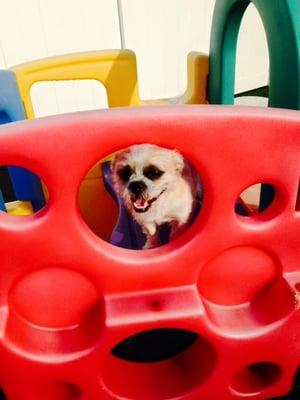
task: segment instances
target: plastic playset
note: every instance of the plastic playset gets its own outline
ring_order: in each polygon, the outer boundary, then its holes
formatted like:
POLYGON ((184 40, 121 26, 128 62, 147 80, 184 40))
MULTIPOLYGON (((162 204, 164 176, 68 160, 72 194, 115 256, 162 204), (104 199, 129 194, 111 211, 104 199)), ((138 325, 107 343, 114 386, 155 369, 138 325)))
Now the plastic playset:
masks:
POLYGON ((0 166, 6 166, 15 197, 15 202, 6 202, 4 190, 0 191, 1 278, 0 283, 0 385, 7 400, 168 400, 198 400, 269 399, 286 395, 292 390, 300 359, 300 113, 300 4, 298 0, 253 0, 263 21, 268 41, 270 64, 269 105, 273 108, 227 107, 234 101, 234 69, 236 45, 240 22, 250 0, 218 0, 215 7, 209 56, 192 52, 188 58, 188 86, 185 94, 175 99, 158 100, 154 106, 139 99, 135 54, 130 51, 103 51, 50 58, 21 65, 0 73, 0 166), (199 173, 204 190, 203 205, 195 221, 181 237, 156 249, 140 251, 136 229, 115 194, 111 182, 108 155, 136 143, 154 143, 164 147, 178 149, 199 173), (36 81, 96 79, 106 87, 110 109, 35 119, 29 90, 36 81), (243 189, 257 183, 262 184, 258 214, 253 215, 239 199, 243 189), (112 246, 124 239, 131 249, 112 246))

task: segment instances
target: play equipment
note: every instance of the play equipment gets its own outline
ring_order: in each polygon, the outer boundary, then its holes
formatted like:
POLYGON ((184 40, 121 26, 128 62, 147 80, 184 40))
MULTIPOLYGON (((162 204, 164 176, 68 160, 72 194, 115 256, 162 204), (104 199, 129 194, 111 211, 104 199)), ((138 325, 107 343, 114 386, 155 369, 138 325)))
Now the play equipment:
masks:
MULTIPOLYGON (((234 104, 234 91, 236 52, 237 41, 241 20, 249 4, 254 4, 262 20, 266 34, 269 53, 269 106, 273 107, 286 108, 300 110, 300 2, 296 0, 275 0, 271 2, 263 0, 219 0, 215 5, 210 42, 209 92, 208 93, 209 103, 216 104, 234 104)), ((273 194, 272 187, 263 184, 261 191, 261 204, 267 203, 271 201, 273 194)))
MULTIPOLYGON (((53 57, 28 63, 14 67, 9 71, 4 71, 5 75, 9 74, 17 89, 11 90, 9 81, 4 79, 2 83, 13 102, 17 104, 20 116, 10 119, 15 120, 34 117, 34 112, 31 100, 30 89, 35 83, 43 81, 62 80, 94 79, 102 83, 106 88, 109 107, 114 107, 152 104, 153 102, 143 102, 138 95, 138 88, 136 58, 134 52, 127 50, 114 50, 75 54, 57 57, 53 57)), ((109 238, 116 219, 117 211, 110 197, 106 192, 101 179, 99 162, 87 175, 82 185, 79 201, 86 220, 91 228, 102 237, 109 238), (105 199, 107 206, 100 210, 98 206, 100 198, 105 199), (105 208, 111 209, 112 213, 106 213, 105 208)), ((206 102, 206 85, 208 70, 208 57, 199 53, 193 52, 188 55, 188 84, 186 92, 181 96, 172 99, 158 100, 158 104, 206 102)), ((16 197, 20 200, 30 200, 37 197, 44 201, 47 197, 39 187, 35 192, 20 196, 20 190, 16 191, 16 197)), ((22 180, 25 171, 18 179, 18 174, 14 176, 14 182, 22 180)), ((26 208, 28 204, 23 201, 18 203, 19 207, 26 208)), ((32 187, 32 183, 26 184, 21 187, 32 187)), ((36 179, 33 174, 31 179, 36 179)))
MULTIPOLYGON (((73 114, 6 125, 0 128, 0 159, 2 164, 15 164, 36 172, 48 186, 50 201, 41 212, 22 219, 4 213, 0 214, 1 282, 0 383, 8 400, 136 399, 141 400, 189 399, 224 400, 243 398, 266 399, 288 392, 299 361, 300 318, 296 293, 299 288, 300 217, 296 206, 299 177, 300 117, 298 112, 292 111, 204 106, 177 106, 167 107, 109 110, 73 114), (205 195, 200 215, 187 232, 173 243, 150 251, 125 250, 111 245, 98 238, 85 224, 77 206, 78 189, 85 172, 100 158, 132 144, 150 141, 159 145, 178 149, 198 170, 203 181, 205 195), (117 351, 119 344, 132 341, 133 334, 147 335, 150 331, 163 337, 170 345, 172 333, 184 334, 186 346, 174 354, 170 346, 165 359, 154 362, 148 357, 135 363, 117 351), (235 201, 244 188, 256 182, 273 184, 276 193, 271 206, 256 217, 243 218, 234 212, 235 201), (32 149, 31 158, 26 156, 28 148, 32 149), (257 152, 257 148, 265 148, 265 153, 257 152)), ((152 360, 156 357, 156 346, 151 349, 152 360)))
POLYGON ((269 52, 269 106, 293 109, 300 109, 300 2, 296 0, 275 0, 271 2, 263 0, 218 0, 215 5, 210 44, 209 94, 209 102, 215 104, 234 104, 234 83, 236 52, 236 48, 239 29, 242 18, 249 4, 253 3, 258 11, 262 20, 266 34, 269 52))
MULTIPOLYGON (((56 80, 95 79, 103 84, 107 91, 109 107, 153 104, 139 98, 136 59, 134 52, 127 50, 117 51, 99 51, 48 58, 13 67, 10 71, 5 71, 0 85, 12 100, 13 106, 18 108, 17 115, 10 120, 34 117, 34 113, 30 96, 30 89, 36 82, 56 80)), ((173 103, 198 104, 212 103, 231 104, 234 99, 234 78, 236 43, 241 19, 251 0, 221 0, 216 3, 213 20, 209 56, 199 53, 193 52, 188 55, 188 82, 187 89, 183 95, 172 99, 157 100, 153 103, 162 104, 173 103), (208 67, 209 69, 209 86, 207 89, 208 67)), ((270 87, 269 106, 299 109, 300 105, 300 28, 297 22, 300 17, 300 3, 296 0, 276 0, 272 3, 261 0, 251 1, 257 8, 262 18, 266 32, 270 58, 270 87)), ((104 196, 109 201, 103 185, 99 187, 99 164, 86 177, 80 196, 80 203, 90 227, 96 232, 100 223, 107 215, 100 215, 97 211, 98 198, 104 196)), ((24 187, 35 187, 35 193, 18 193, 16 197, 22 202, 17 205, 23 207, 23 201, 38 197, 41 207, 45 202, 45 195, 35 176, 28 175, 29 184, 24 187)), ((271 201, 272 191, 269 187, 263 186, 262 203, 271 201)), ((13 183, 24 179, 24 175, 18 180, 18 173, 12 177, 13 185, 18 192, 18 186, 13 183)), ((106 237, 110 235, 109 231, 97 232, 106 237)), ((105 225, 112 226, 112 220, 105 225)), ((2 122, 6 122, 2 117, 2 122)))
MULTIPOLYGON (((77 80, 82 79, 91 79, 96 80, 103 84, 107 92, 108 107, 132 106, 145 105, 149 103, 141 100, 138 93, 138 86, 136 56, 131 50, 107 50, 74 54, 52 57, 23 64, 12 68, 18 83, 21 97, 23 101, 26 113, 28 118, 33 118, 34 114, 30 94, 30 89, 35 83, 43 81, 77 80)), ((191 103, 206 103, 206 85, 205 81, 208 73, 208 61, 206 56, 196 52, 191 52, 188 56, 188 85, 185 94, 179 98, 173 99, 157 100, 160 104, 172 102, 191 103)))
MULTIPOLYGON (((269 106, 300 109, 300 30, 298 22, 300 18, 300 3, 296 0, 276 0, 269 2, 262 0, 221 0, 216 3, 213 20, 209 56, 194 52, 188 54, 188 82, 187 89, 183 95, 173 99, 155 100, 157 104, 177 103, 194 104, 216 103, 223 104, 232 104, 234 99, 234 79, 236 44, 241 19, 248 5, 252 3, 256 6, 263 21, 267 37, 270 60, 270 77, 269 106), (207 89, 208 68, 209 70, 209 86, 207 89)), ((147 102, 141 100, 138 93, 137 69, 135 54, 129 50, 99 51, 48 58, 13 67, 10 71, 1 71, 1 89, 6 103, 4 108, 0 101, 0 123, 25 118, 34 118, 34 113, 30 96, 30 88, 37 82, 53 80, 96 79, 106 87, 109 107, 152 104, 153 101, 147 102), (7 120, 7 108, 14 108, 7 120)), ((86 178, 80 196, 80 203, 90 227, 95 231, 106 215, 100 215, 97 211, 98 198, 104 196, 109 201, 103 185, 99 187, 99 167, 97 164, 86 178)), ((14 183, 24 178, 24 174, 18 178, 18 170, 8 169, 19 201, 13 212, 18 213, 18 208, 28 210, 25 200, 38 199, 39 208, 45 203, 46 196, 36 177, 32 174, 27 176, 29 184, 22 187, 35 187, 35 192, 19 193, 19 186, 14 183)), ((262 202, 268 202, 272 195, 271 189, 263 186, 262 202)), ((111 232, 107 231, 97 232, 107 238, 111 232)), ((107 226, 112 224, 112 220, 107 222, 107 226)))
MULTIPOLYGON (((299 209, 299 113, 287 111, 238 109, 217 107, 172 108, 108 111, 76 114, 7 126, 0 128, 0 165, 18 165, 36 173, 48 185, 50 202, 40 213, 21 218, 1 213, 0 224, 2 265, 0 323, 0 382, 8 400, 31 400, 120 399, 151 400, 182 399, 228 400, 241 398, 268 399, 288 392, 299 363, 299 209), (92 233, 89 228, 106 240, 110 237, 118 211, 101 181, 99 160, 131 144, 146 142, 177 148, 196 166, 203 180, 205 197, 200 215, 191 228, 178 240, 161 248, 145 252, 125 250, 111 246, 92 233), (237 211, 237 199, 245 187, 259 182, 273 191, 274 198, 271 204, 262 196, 259 215, 243 218, 237 211), (158 350, 154 342, 164 343, 158 350), (78 190, 81 215, 77 206, 78 190), (82 178, 93 165, 86 178, 82 178)), ((34 116, 29 90, 34 83, 47 80, 96 79, 106 86, 109 107, 150 105, 139 98, 135 54, 129 51, 107 51, 56 57, 30 63, 1 72, 0 119, 2 123, 34 116)), ((299 29, 300 3, 296 0, 253 0, 262 17, 267 34, 270 56, 270 106, 299 109, 299 29)), ((217 0, 211 38, 209 99, 211 103, 232 103, 235 50, 239 24, 249 0, 217 0)), ((206 103, 208 57, 193 52, 188 59, 188 86, 184 95, 156 103, 206 103)), ((25 193, 21 187, 17 204, 7 205, 0 194, 0 208, 12 214, 30 214, 44 205, 48 196, 35 175, 26 171, 25 193), (37 195, 41 205, 33 206, 37 195)), ((16 193, 24 182, 24 169, 9 168, 16 193)))
MULTIPOLYGON (((19 201, 7 205, 3 202, 0 202, 0 209, 8 212, 12 214, 17 214, 21 215, 30 213, 39 209, 45 204, 43 191, 39 179, 34 175, 23 169, 9 166, 8 171, 16 197, 19 201)), ((0 71, 0 85, 1 89, 0 94, 0 124, 8 123, 13 121, 22 120, 26 118, 14 72, 8 71, 0 71)))

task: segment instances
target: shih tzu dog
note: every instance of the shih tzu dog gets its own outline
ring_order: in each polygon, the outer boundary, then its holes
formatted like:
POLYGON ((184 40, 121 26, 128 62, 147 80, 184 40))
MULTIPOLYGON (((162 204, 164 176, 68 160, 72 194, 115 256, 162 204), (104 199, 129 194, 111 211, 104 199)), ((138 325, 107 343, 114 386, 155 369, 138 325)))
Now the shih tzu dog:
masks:
POLYGON ((178 151, 164 148, 150 144, 142 144, 132 146, 117 154, 112 162, 113 182, 116 192, 121 196, 128 211, 141 227, 147 239, 143 249, 157 247, 159 243, 158 232, 160 226, 167 223, 171 226, 170 241, 179 235, 188 225, 193 212, 197 195, 199 196, 195 175, 190 167, 185 163, 184 159, 178 151))

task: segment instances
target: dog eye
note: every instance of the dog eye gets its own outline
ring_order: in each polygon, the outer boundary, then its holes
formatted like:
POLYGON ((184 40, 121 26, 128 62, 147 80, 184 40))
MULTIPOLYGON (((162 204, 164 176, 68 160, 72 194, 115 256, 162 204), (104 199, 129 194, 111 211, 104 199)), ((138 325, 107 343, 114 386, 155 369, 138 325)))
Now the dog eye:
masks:
POLYGON ((117 171, 118 175, 123 182, 128 182, 132 174, 132 170, 130 166, 128 165, 121 168, 118 172, 117 171))
POLYGON ((143 172, 144 176, 149 179, 151 180, 155 180, 160 178, 164 173, 164 172, 160 170, 156 167, 152 165, 147 167, 146 167, 143 172))

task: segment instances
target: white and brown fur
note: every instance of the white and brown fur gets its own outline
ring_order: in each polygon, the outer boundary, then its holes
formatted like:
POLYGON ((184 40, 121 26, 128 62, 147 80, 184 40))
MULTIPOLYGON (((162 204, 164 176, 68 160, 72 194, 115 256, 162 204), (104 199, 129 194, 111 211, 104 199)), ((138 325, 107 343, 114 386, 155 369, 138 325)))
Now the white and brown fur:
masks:
POLYGON ((115 157, 112 163, 113 179, 114 186, 116 191, 122 198, 128 211, 138 223, 141 227, 147 239, 144 248, 152 248, 159 245, 158 238, 158 227, 163 224, 168 223, 171 225, 171 232, 170 239, 172 239, 185 229, 188 223, 195 204, 196 194, 196 184, 190 170, 185 168, 185 163, 181 154, 177 151, 164 148, 150 144, 143 144, 139 145, 134 145, 118 153, 115 157))

